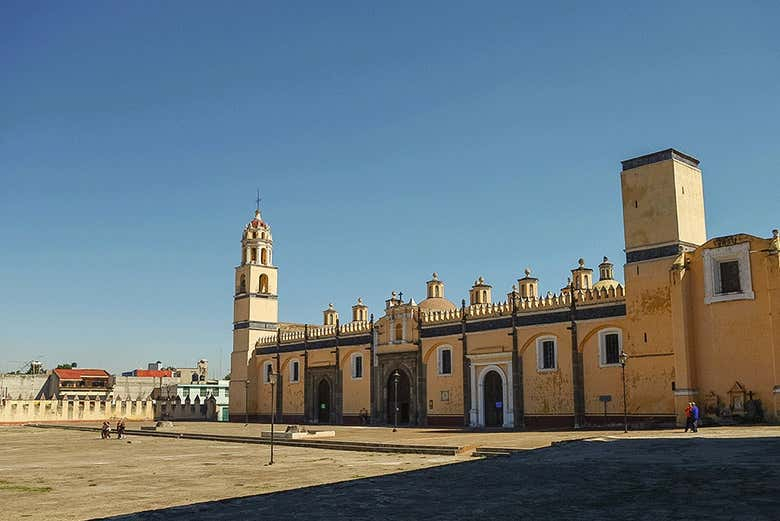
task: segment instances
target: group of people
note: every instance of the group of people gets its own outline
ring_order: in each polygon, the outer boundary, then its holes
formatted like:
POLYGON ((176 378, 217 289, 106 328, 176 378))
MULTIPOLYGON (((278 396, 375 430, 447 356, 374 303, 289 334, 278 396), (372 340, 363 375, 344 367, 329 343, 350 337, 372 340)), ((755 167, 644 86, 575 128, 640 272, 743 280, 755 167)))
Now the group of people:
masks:
MULTIPOLYGON (((126 426, 124 417, 121 419, 117 420, 115 429, 117 434, 117 438, 120 439, 124 438, 126 426)), ((105 420, 102 425, 101 432, 101 439, 110 439, 111 427, 109 420, 105 420)))
POLYGON ((686 420, 685 432, 688 432, 689 428, 693 432, 698 432, 698 427, 700 415, 700 411, 698 407, 695 402, 689 402, 685 410, 686 420))

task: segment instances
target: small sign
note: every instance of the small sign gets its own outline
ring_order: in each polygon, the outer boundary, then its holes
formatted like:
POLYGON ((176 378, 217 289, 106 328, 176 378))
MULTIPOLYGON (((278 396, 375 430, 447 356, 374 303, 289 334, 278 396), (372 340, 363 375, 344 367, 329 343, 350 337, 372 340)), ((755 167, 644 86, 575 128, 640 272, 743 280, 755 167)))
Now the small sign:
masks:
POLYGON ((599 397, 599 401, 604 402, 608 402, 612 401, 612 399, 611 395, 600 395, 599 397))
POLYGON ((499 401, 497 402, 496 403, 496 408, 499 409, 503 408, 503 402, 499 401))

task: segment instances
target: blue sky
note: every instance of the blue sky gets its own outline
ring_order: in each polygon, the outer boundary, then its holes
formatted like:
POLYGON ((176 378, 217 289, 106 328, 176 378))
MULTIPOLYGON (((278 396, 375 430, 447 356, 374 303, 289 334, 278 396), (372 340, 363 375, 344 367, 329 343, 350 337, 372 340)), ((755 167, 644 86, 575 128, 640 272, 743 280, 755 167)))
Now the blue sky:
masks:
POLYGON ((392 289, 419 300, 434 269, 447 284, 447 296, 458 303, 480 274, 493 285, 496 300, 530 265, 545 291, 560 289, 579 256, 594 268, 604 254, 623 263, 619 181, 620 160, 673 146, 702 160, 709 237, 739 232, 767 236, 778 225, 776 176, 780 167, 780 39, 775 28, 780 12, 776 2, 648 2, 631 7, 625 2, 522 3, 518 2, 185 2, 65 3, 21 1, 0 4, 0 369, 13 370, 40 356, 48 367, 67 361, 119 371, 143 366, 153 360, 185 367, 206 356, 215 370, 226 374, 231 343, 233 269, 239 260, 241 229, 252 215, 256 187, 262 191, 264 218, 273 226, 282 320, 317 323, 330 301, 346 316, 358 295, 378 314, 392 289))

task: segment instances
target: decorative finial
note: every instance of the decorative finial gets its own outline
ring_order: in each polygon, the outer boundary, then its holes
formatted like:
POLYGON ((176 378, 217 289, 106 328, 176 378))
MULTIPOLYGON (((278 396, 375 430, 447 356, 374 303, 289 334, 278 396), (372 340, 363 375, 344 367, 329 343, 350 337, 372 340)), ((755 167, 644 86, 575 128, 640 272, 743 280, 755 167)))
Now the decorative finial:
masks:
POLYGON ((526 277, 530 277, 531 271, 532 270, 528 267, 526 267, 524 271, 524 273, 526 277))
POLYGON ((780 230, 777 229, 773 229, 772 232, 774 240, 775 239, 780 238, 780 230))
POLYGON ((484 283, 484 279, 481 275, 478 279, 478 282, 480 285, 484 283))
POLYGON ((358 305, 362 305, 363 303, 362 298, 360 297, 358 297, 357 302, 358 305))
POLYGON ((438 280, 438 276, 437 272, 433 272, 432 277, 434 281, 437 281, 438 280))
POLYGON ((332 303, 329 303, 328 308, 328 310, 334 310, 334 307, 332 303))
POLYGON ((512 291, 513 293, 517 292, 517 286, 518 285, 514 284, 512 286, 512 291))
POLYGON ((609 262, 608 258, 609 257, 605 256, 603 258, 603 263, 605 263, 609 262))
POLYGON ((585 263, 584 259, 583 258, 579 258, 578 261, 579 267, 582 268, 584 267, 585 263))
POLYGON ((396 291, 392 291, 391 294, 392 299, 395 300, 397 296, 397 295, 396 291))
POLYGON ((567 286, 570 285, 571 285, 572 281, 571 277, 567 277, 567 286))

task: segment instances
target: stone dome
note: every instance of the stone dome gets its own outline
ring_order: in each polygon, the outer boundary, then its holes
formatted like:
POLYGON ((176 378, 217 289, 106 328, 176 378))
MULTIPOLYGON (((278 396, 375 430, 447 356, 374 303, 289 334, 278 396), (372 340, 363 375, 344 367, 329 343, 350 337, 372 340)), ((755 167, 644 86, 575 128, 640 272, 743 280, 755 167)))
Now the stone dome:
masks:
POLYGON ((426 311, 447 311, 456 310, 457 306, 449 300, 443 297, 429 297, 420 302, 418 306, 421 310, 426 311))
POLYGON ((615 288, 619 285, 618 281, 610 279, 604 279, 600 280, 593 285, 593 289, 600 290, 605 287, 608 291, 610 288, 615 288))

